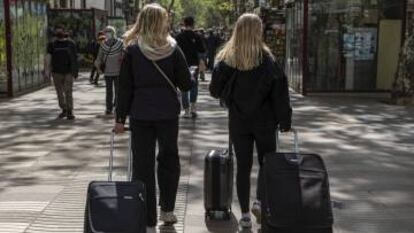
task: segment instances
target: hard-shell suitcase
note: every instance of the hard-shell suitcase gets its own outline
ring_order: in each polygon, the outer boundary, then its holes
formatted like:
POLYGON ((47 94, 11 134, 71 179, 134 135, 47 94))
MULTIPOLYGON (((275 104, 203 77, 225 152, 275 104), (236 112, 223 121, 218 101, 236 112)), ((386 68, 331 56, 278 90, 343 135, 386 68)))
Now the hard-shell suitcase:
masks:
POLYGON ((279 152, 268 154, 264 158, 263 177, 264 181, 262 207, 262 233, 332 233, 333 218, 329 186, 328 174, 324 162, 320 156, 315 154, 305 154, 299 153, 298 133, 294 130, 295 153, 283 153, 279 152))
MULTIPOLYGON (((89 184, 85 212, 84 233, 146 233, 146 193, 144 183, 137 181, 132 182, 128 181, 112 181, 114 153, 114 142, 115 132, 111 133, 111 144, 109 164, 109 170, 108 181, 93 181, 89 184)), ((131 180, 131 163, 132 159, 131 144, 131 136, 129 142, 128 173, 128 180, 131 180)))
POLYGON ((229 149, 219 149, 210 151, 205 157, 204 178, 204 195, 205 215, 206 219, 220 219, 229 220, 231 216, 231 209, 233 194, 233 171, 234 167, 232 146, 230 141, 229 145, 229 149))

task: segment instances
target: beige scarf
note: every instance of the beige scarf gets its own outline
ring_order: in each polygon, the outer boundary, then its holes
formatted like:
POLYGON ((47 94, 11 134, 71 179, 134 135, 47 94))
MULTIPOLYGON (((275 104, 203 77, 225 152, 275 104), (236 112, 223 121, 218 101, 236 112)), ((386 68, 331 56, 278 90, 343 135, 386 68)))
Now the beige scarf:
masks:
POLYGON ((169 35, 167 39, 168 43, 166 45, 159 47, 153 47, 144 42, 141 38, 138 38, 138 45, 144 56, 148 58, 149 60, 154 61, 160 60, 168 57, 173 54, 173 53, 177 47, 177 43, 175 39, 170 36, 169 35))

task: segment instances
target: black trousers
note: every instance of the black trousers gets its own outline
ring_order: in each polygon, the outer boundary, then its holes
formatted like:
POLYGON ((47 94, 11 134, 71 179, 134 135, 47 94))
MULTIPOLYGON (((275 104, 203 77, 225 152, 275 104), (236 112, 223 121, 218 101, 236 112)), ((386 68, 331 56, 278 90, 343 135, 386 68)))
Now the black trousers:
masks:
POLYGON ((237 172, 236 179, 237 193, 241 207, 242 213, 248 213, 250 209, 250 183, 253 160, 253 152, 254 144, 256 144, 258 159, 260 165, 260 169, 258 177, 258 183, 256 193, 257 200, 261 200, 261 192, 260 187, 263 187, 262 180, 263 182, 261 169, 263 162, 264 155, 271 152, 275 152, 276 148, 276 125, 272 124, 254 125, 250 122, 239 121, 235 120, 230 120, 230 135, 233 142, 237 163, 237 172))
POLYGON ((174 210, 180 174, 180 164, 178 152, 178 130, 179 120, 177 119, 161 121, 143 121, 131 119, 133 162, 133 170, 132 179, 144 182, 146 186, 147 196, 147 225, 151 227, 157 225, 157 213, 155 165, 155 160, 156 142, 158 142, 159 152, 157 158, 157 173, 159 192, 159 204, 162 211, 169 212, 174 210))
POLYGON ((106 111, 111 112, 112 112, 113 108, 115 105, 117 100, 119 84, 119 80, 118 76, 105 76, 106 88, 106 111), (115 96, 114 94, 115 92, 115 96))

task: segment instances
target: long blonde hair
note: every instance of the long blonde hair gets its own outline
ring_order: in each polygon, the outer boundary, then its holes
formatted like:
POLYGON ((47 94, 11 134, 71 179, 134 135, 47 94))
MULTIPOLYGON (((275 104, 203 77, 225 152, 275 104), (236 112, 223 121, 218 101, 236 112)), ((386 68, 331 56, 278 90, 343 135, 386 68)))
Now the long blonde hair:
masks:
POLYGON ((168 43, 167 39, 169 36, 169 19, 167 10, 160 5, 155 3, 151 3, 144 6, 144 7, 137 17, 136 22, 132 28, 125 33, 124 38, 124 42, 125 46, 129 45, 136 42, 140 38, 147 44, 152 47, 158 47, 166 45, 168 43))
POLYGON ((264 51, 274 59, 274 58, 270 50, 263 41, 263 27, 262 20, 256 14, 246 13, 239 17, 237 21, 232 35, 230 39, 223 47, 217 55, 217 61, 223 61, 230 66, 240 70, 249 70, 260 65, 262 61, 264 51))

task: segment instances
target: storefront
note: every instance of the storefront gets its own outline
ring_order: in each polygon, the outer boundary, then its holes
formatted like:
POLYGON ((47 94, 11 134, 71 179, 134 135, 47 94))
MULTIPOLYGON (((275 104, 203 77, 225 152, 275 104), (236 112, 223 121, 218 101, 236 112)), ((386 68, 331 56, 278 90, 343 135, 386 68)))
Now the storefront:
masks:
POLYGON ((45 49, 47 18, 46 14, 47 10, 47 0, 0 0, 0 95, 9 97, 33 89, 38 88, 48 83, 48 80, 44 77, 43 72, 45 49))
POLYGON ((269 47, 275 56, 279 64, 283 65, 285 61, 286 43, 286 24, 285 11, 277 8, 270 8, 260 7, 255 9, 255 13, 259 15, 262 19, 264 26, 264 38, 266 43, 269 47))
POLYGON ((301 93, 314 92, 342 92, 346 91, 361 92, 386 91, 390 90, 397 66, 399 52, 404 35, 405 10, 406 0, 298 0, 287 3, 287 35, 286 68, 292 87, 301 93))
POLYGON ((63 26, 70 33, 71 39, 75 41, 78 49, 78 57, 81 68, 90 68, 93 62, 93 57, 90 48, 91 43, 95 40, 98 32, 104 29, 107 25, 107 12, 102 10, 94 9, 50 9, 48 12, 48 41, 53 41, 53 32, 56 26, 63 26))

